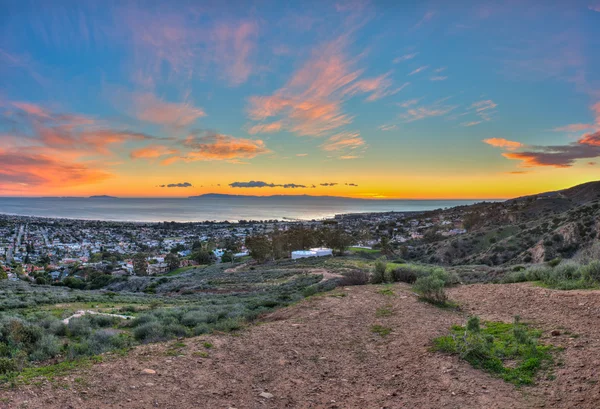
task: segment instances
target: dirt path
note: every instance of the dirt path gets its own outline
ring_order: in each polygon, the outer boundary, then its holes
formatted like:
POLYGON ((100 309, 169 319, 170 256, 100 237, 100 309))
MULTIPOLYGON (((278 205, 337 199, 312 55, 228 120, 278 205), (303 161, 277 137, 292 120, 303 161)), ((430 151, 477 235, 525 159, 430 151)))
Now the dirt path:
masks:
POLYGON ((483 318, 509 320, 517 313, 549 330, 561 326, 579 334, 578 339, 563 334, 549 341, 571 345, 559 358, 565 364, 556 371, 557 378, 534 387, 517 388, 471 367, 457 358, 429 351, 431 339, 444 333, 454 323, 464 323, 464 315, 436 308, 418 301, 407 286, 396 285, 394 296, 379 295, 377 286, 348 287, 334 292, 347 294, 342 297, 328 295, 316 297, 270 315, 265 323, 250 328, 239 335, 225 335, 186 339, 180 356, 172 356, 172 343, 149 345, 137 348, 126 357, 112 359, 88 369, 78 371, 52 384, 32 385, 1 391, 0 408, 226 408, 531 408, 535 407, 600 408, 597 364, 600 340, 600 292, 554 294, 548 290, 520 285, 465 286, 452 290, 452 297, 483 318), (374 323, 391 328, 393 332, 386 337, 371 333, 374 323), (377 318, 375 312, 380 308, 390 309, 393 315, 377 318), (209 340, 214 346, 208 350, 202 345, 209 340))

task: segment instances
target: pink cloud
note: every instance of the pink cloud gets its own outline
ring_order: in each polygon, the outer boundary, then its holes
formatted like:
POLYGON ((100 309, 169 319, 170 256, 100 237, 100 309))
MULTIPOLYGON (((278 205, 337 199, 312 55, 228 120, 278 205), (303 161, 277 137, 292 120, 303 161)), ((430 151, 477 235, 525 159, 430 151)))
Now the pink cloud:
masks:
POLYGON ((553 131, 562 132, 578 132, 583 131, 594 128, 594 125, 588 124, 571 124, 561 127, 554 128, 553 131))
POLYGON ((168 155, 174 155, 179 153, 177 150, 163 145, 152 145, 134 150, 129 154, 132 159, 138 159, 142 158, 147 159, 153 159, 168 155))
POLYGON ((258 25, 254 22, 245 21, 238 24, 221 24, 216 27, 212 35, 215 43, 215 58, 222 67, 226 78, 233 85, 238 85, 247 81, 253 70, 254 66, 251 59, 255 49, 258 35, 258 25))
POLYGON ((133 113, 140 120, 152 123, 171 126, 182 127, 193 124, 197 119, 206 115, 204 111, 200 108, 195 107, 188 103, 174 103, 164 101, 151 93, 135 93, 131 95, 133 106, 133 113))
POLYGON ((342 36, 313 50, 312 56, 291 77, 285 86, 268 96, 253 96, 249 98, 247 110, 249 117, 254 120, 261 121, 271 117, 278 117, 283 129, 293 132, 301 136, 323 136, 352 122, 353 118, 342 110, 343 102, 348 98, 361 93, 368 93, 367 101, 372 101, 399 91, 391 88, 392 84, 388 74, 373 78, 359 79, 364 71, 354 68, 356 61, 349 58, 345 51, 348 41, 347 36, 342 36))

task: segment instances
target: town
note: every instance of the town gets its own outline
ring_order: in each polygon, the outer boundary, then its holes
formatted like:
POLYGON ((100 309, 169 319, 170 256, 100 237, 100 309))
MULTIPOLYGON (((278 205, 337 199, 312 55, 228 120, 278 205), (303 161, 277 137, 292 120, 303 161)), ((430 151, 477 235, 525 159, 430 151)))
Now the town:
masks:
MULTIPOLYGON (((61 284, 82 288, 85 281, 100 276, 105 283, 111 277, 122 277, 132 275, 159 275, 201 264, 239 261, 251 258, 247 238, 300 229, 311 231, 327 228, 344 232, 348 240, 343 246, 368 249, 386 247, 404 250, 434 237, 446 237, 465 233, 461 212, 451 213, 446 212, 402 212, 343 214, 327 220, 295 221, 254 221, 179 223, 173 222, 151 223, 133 223, 46 218, 0 215, 0 276, 13 280, 21 279, 39 284, 61 284)), ((287 257, 296 258, 330 254, 332 251, 311 251, 309 243, 305 241, 288 245, 278 258, 287 257)))

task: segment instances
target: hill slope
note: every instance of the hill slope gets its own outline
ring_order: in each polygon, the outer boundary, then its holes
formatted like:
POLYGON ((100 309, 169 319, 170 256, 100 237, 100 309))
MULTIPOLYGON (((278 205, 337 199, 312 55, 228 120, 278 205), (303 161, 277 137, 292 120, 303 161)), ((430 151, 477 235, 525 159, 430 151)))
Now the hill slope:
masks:
POLYGON ((414 259, 433 263, 454 264, 484 264, 493 265, 512 264, 548 261, 557 257, 569 258, 579 253, 588 251, 599 243, 600 231, 600 180, 576 186, 568 189, 512 199, 501 203, 482 203, 438 212, 428 213, 424 217, 439 216, 461 218, 468 227, 468 234, 461 235, 415 246, 410 255, 414 259))

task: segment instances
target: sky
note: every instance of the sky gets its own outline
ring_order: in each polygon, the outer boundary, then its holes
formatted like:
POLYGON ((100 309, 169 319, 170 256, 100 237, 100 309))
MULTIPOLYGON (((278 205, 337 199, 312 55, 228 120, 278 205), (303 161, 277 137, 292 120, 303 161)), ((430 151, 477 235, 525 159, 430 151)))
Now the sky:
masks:
POLYGON ((599 0, 541 1, 250 1, 56 1, 0 0, 0 183, 0 196, 55 196, 184 197, 206 193, 253 195, 305 194, 375 198, 506 198, 563 188, 600 178, 600 4, 599 0))

